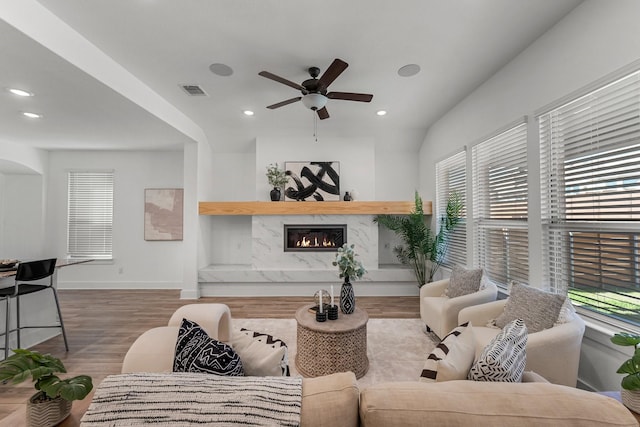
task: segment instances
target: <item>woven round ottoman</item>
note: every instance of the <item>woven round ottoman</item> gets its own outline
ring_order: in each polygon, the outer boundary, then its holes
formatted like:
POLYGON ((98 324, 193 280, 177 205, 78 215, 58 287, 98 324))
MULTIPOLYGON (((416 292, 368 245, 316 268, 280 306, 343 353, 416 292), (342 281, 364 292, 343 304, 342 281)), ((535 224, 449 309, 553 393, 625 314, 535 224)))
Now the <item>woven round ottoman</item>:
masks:
POLYGON ((314 305, 306 305, 297 310, 295 317, 297 324, 297 353, 295 357, 296 368, 300 374, 306 377, 315 377, 334 373, 352 371, 358 379, 365 375, 369 366, 367 354, 367 328, 368 314, 363 310, 356 307, 354 313, 348 315, 340 313, 337 320, 328 320, 324 322, 317 322, 314 314, 308 310, 314 305))

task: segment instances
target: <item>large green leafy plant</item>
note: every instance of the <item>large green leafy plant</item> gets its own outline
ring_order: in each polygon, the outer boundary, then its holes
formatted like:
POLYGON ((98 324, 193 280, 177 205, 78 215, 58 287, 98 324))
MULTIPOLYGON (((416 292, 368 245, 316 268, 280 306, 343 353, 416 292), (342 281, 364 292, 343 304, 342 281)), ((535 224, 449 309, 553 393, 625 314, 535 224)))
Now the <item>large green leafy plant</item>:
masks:
POLYGON ((446 212, 441 219, 438 234, 434 233, 425 221, 422 199, 416 190, 415 195, 415 208, 407 215, 378 215, 374 221, 393 231, 403 239, 404 244, 396 246, 393 250, 400 262, 413 268, 419 287, 421 287, 426 283, 431 282, 445 258, 451 234, 460 223, 463 204, 460 195, 456 193, 451 193, 448 198, 446 212))
POLYGON ((634 353, 631 358, 624 362, 616 372, 620 374, 626 374, 621 383, 623 389, 628 390, 640 390, 640 335, 625 333, 618 333, 611 337, 611 342, 617 345, 624 346, 634 346, 634 353))
POLYGON ((14 385, 31 378, 37 391, 43 392, 46 399, 53 399, 59 396, 69 401, 84 399, 93 388, 91 376, 82 375, 62 380, 55 374, 67 372, 61 360, 51 355, 23 349, 14 349, 14 354, 0 363, 0 382, 11 381, 14 385))

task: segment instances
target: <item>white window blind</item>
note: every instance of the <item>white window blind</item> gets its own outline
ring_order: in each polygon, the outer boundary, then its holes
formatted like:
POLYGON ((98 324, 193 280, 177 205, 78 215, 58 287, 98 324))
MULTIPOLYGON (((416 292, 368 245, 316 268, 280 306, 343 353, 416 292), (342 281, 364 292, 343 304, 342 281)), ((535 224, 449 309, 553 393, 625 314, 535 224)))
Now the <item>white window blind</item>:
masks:
POLYGON ((112 259, 113 194, 114 176, 113 171, 69 171, 68 176, 68 244, 67 249, 69 258, 77 258, 112 259))
POLYGON ((526 123, 522 123, 476 145, 472 148, 473 200, 473 220, 475 235, 475 265, 482 267, 490 278, 497 283, 505 286, 512 280, 527 283, 529 274, 528 259, 528 205, 526 123))
POLYGON ((455 193, 459 195, 463 205, 463 209, 461 213, 462 220, 449 236, 449 242, 443 265, 450 267, 454 265, 466 266, 466 255, 467 251, 466 236, 466 151, 462 151, 441 161, 436 164, 436 210, 438 221, 437 230, 440 230, 440 221, 446 214, 446 210, 448 199, 450 194, 455 193))
POLYGON ((548 262, 546 278, 556 292, 568 292, 575 304, 599 314, 640 325, 640 226, 640 71, 637 71, 538 116, 541 147, 542 215, 545 245, 545 256, 548 262))

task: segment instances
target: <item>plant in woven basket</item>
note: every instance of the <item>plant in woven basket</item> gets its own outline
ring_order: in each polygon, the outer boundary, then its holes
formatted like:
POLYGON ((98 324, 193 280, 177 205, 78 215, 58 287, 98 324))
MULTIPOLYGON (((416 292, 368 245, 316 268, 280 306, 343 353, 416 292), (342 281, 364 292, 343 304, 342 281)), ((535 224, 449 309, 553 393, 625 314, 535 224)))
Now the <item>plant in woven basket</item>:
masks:
POLYGON ((0 363, 0 382, 17 384, 31 378, 37 391, 30 399, 27 411, 30 420, 29 425, 52 425, 61 421, 69 415, 72 400, 83 400, 93 388, 92 379, 86 375, 81 375, 65 379, 61 379, 55 374, 67 372, 61 360, 49 354, 43 354, 36 351, 21 349, 14 349, 14 354, 0 363))
POLYGON ((617 333, 611 338, 611 342, 617 345, 624 346, 633 346, 635 350, 631 358, 624 362, 616 372, 620 374, 626 374, 621 383, 623 389, 628 390, 640 390, 640 335, 625 333, 617 333))
POLYGON ((621 365, 617 371, 620 374, 625 374, 621 382, 622 389, 621 394, 622 402, 629 408, 640 413, 640 335, 636 334, 632 334, 624 333, 617 333, 611 338, 611 342, 617 345, 624 346, 634 346, 634 351, 632 356, 621 365))

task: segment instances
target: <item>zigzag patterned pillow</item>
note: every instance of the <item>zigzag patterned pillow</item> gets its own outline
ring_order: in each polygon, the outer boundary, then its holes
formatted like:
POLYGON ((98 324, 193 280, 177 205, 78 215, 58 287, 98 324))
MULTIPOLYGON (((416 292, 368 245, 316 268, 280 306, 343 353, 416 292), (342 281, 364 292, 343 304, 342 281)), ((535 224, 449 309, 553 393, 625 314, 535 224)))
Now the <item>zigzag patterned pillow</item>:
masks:
POLYGON ((247 376, 289 376, 290 374, 288 363, 288 347, 283 341, 268 334, 249 330, 242 327, 239 331, 234 331, 232 335, 230 344, 239 355, 243 362, 244 371, 247 376))
POLYGON ((179 331, 176 345, 173 369, 174 372, 197 372, 228 376, 244 376, 244 372, 241 360, 235 351, 228 345, 209 337, 207 333, 195 322, 183 318, 179 331))
POLYGON ((474 361, 475 351, 475 345, 474 334, 469 322, 467 322, 454 329, 448 334, 444 338, 428 356, 420 376, 419 380, 423 382, 436 382, 466 379, 469 370, 474 361))
POLYGON ((467 379, 478 381, 511 382, 521 382, 526 363, 526 347, 528 335, 526 325, 522 319, 515 319, 507 324, 496 337, 494 337, 484 349, 476 362, 469 371, 467 379))

